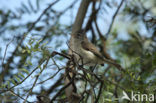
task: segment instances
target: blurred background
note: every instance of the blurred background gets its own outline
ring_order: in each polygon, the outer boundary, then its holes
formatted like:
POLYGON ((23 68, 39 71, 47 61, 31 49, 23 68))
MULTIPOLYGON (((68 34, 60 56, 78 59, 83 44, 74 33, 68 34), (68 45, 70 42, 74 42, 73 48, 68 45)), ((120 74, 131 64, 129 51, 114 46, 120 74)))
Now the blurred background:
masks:
MULTIPOLYGON (((64 77, 63 77, 68 59, 61 56, 56 56, 47 60, 47 59, 54 50, 61 53, 68 53, 68 43, 70 38, 70 34, 81 2, 81 0, 4 0, 0 0, 0 74, 0 103, 22 103, 23 101, 28 102, 35 102, 39 101, 40 97, 43 97, 45 103, 48 103, 58 92, 64 85, 64 77)), ((115 68, 108 65, 103 66, 97 66, 94 73, 101 78, 105 78, 102 90, 99 90, 100 84, 92 75, 88 73, 88 81, 84 82, 80 77, 80 82, 77 81, 78 91, 80 93, 86 89, 87 92, 83 94, 84 96, 82 103, 93 103, 98 95, 99 91, 102 91, 99 99, 99 103, 109 102, 112 103, 125 103, 129 101, 121 101, 120 98, 123 90, 127 92, 134 91, 147 94, 156 92, 156 0, 107 0, 95 1, 91 1, 86 15, 84 20, 83 27, 86 30, 89 40, 97 46, 101 52, 107 52, 110 58, 114 60, 121 65, 128 72, 123 73, 115 68), (86 84, 87 88, 84 88, 86 84)), ((56 103, 65 103, 61 101, 66 101, 66 96, 63 90, 55 100, 56 103)))

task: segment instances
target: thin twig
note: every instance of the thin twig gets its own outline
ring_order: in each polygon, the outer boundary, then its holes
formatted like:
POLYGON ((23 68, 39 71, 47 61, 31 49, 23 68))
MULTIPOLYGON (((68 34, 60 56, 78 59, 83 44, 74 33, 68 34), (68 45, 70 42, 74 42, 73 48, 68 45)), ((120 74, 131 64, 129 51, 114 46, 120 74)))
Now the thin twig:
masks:
POLYGON ((26 98, 23 103, 27 103, 26 102, 29 96, 36 84, 39 77, 39 75, 37 75, 32 87, 31 88, 29 91, 28 96, 27 94, 26 98))
POLYGON ((38 84, 36 85, 41 84, 55 77, 60 71, 59 69, 55 74, 45 80, 41 81, 42 82, 36 83, 38 84))
POLYGON ((55 91, 57 87, 58 88, 62 83, 64 76, 65 75, 62 75, 58 78, 60 79, 57 79, 55 83, 45 92, 45 95, 50 95, 48 94, 53 93, 54 89, 55 91))
POLYGON ((64 54, 54 51, 51 55, 53 58, 55 55, 59 55, 68 59, 70 59, 70 57, 64 54))
POLYGON ((14 35, 12 39, 6 46, 4 56, 2 62, 2 67, 4 70, 3 66, 6 55, 8 47, 14 39, 15 36, 14 35))
POLYGON ((29 77, 30 77, 30 75, 38 69, 40 65, 42 65, 42 63, 44 63, 45 60, 39 64, 39 66, 38 66, 30 73, 20 82, 16 84, 18 85, 15 85, 9 88, 8 89, 1 92, 2 93, 9 91, 17 86, 21 84, 29 77))
MULTIPOLYGON (((22 99, 22 100, 26 100, 24 98, 14 92, 15 91, 9 90, 9 92, 10 92, 14 95, 22 99)), ((31 103, 33 102, 26 101, 26 102, 31 103)))
POLYGON ((111 30, 116 17, 124 1, 125 0, 122 0, 119 5, 115 13, 112 18, 112 20, 108 30, 106 34, 106 38, 108 38, 108 36, 111 30))
POLYGON ((95 103, 99 103, 98 102, 100 98, 100 94, 101 96, 103 86, 103 82, 101 82, 101 83, 98 95, 95 101, 95 103))
POLYGON ((50 103, 54 103, 52 102, 58 97, 56 96, 60 95, 60 93, 64 90, 74 82, 74 78, 76 77, 72 77, 72 78, 68 84, 67 84, 58 91, 60 92, 57 92, 55 96, 51 99, 50 103))
POLYGON ((44 66, 43 67, 43 68, 40 72, 36 77, 35 81, 34 81, 33 85, 29 91, 28 95, 26 97, 25 101, 22 103, 25 103, 27 100, 29 96, 36 84, 39 77, 43 71, 43 69, 44 71, 49 61, 50 57, 49 57, 46 62, 44 66))

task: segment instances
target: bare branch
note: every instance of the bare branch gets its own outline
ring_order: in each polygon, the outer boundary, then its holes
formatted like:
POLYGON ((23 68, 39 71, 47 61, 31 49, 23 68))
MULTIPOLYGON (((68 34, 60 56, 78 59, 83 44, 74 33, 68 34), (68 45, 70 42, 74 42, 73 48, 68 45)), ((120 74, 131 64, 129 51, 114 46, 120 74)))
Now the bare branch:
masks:
POLYGON ((72 77, 71 81, 59 90, 58 94, 57 92, 56 95, 51 99, 50 103, 54 103, 53 102, 60 94, 63 90, 64 90, 74 82, 74 77, 72 77))
POLYGON ((103 82, 101 82, 99 92, 97 97, 95 101, 95 103, 99 103, 98 102, 100 98, 100 94, 101 96, 103 86, 103 82))
POLYGON ((41 74, 45 69, 49 61, 50 57, 49 57, 46 62, 39 74, 37 74, 36 78, 30 90, 29 91, 28 95, 27 95, 25 100, 24 103, 28 100, 27 99, 35 86, 39 77, 41 74))
POLYGON ((14 39, 15 35, 10 42, 6 45, 4 56, 2 62, 2 68, 4 69, 6 68, 3 68, 3 66, 6 55, 8 47, 14 39))
POLYGON ((122 5, 125 0, 122 0, 119 5, 115 13, 112 18, 112 20, 108 30, 106 34, 106 38, 108 38, 108 36, 111 30, 116 17, 122 5))
POLYGON ((75 22, 73 26, 72 33, 74 35, 81 30, 82 25, 87 11, 89 3, 90 3, 90 0, 83 0, 81 3, 76 17, 75 22))

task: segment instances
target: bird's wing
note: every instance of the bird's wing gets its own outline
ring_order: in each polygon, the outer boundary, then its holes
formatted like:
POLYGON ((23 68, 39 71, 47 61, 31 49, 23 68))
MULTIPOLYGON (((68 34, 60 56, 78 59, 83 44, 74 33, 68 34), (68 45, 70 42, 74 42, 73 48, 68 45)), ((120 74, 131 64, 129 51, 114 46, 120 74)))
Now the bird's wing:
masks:
POLYGON ((88 51, 90 51, 96 55, 98 57, 103 60, 103 56, 102 55, 95 46, 96 45, 94 45, 88 41, 82 41, 81 44, 82 48, 88 51))

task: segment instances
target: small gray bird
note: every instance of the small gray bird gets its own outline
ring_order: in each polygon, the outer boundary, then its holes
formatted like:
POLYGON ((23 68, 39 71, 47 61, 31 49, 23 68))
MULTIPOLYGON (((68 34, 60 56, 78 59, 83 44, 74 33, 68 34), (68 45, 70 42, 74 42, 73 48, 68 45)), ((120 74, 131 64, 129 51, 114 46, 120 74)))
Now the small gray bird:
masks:
POLYGON ((80 61, 81 65, 83 63, 85 65, 92 66, 96 66, 94 65, 99 64, 103 65, 104 63, 104 58, 97 48, 89 41, 85 34, 81 33, 76 34, 78 35, 73 35, 71 40, 72 42, 73 48, 72 48, 75 53, 74 54, 76 57, 77 61, 80 61))

